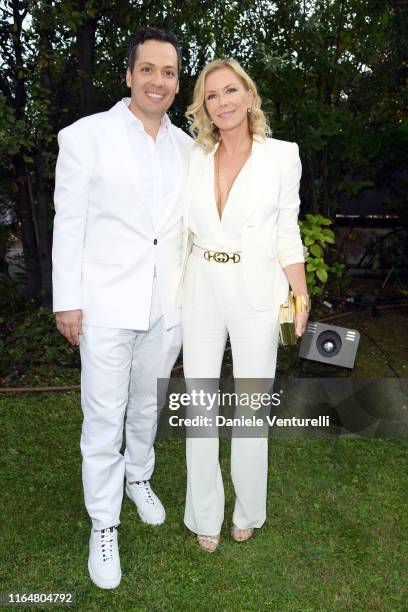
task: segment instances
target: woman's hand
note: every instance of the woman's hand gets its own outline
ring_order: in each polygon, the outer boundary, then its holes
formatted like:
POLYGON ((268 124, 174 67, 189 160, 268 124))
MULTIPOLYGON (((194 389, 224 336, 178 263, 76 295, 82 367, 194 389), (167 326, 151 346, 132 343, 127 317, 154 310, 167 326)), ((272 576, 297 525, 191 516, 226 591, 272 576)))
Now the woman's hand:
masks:
POLYGON ((295 332, 296 336, 301 337, 304 332, 306 328, 307 322, 309 317, 309 313, 307 312, 297 312, 299 313, 295 313, 295 332))

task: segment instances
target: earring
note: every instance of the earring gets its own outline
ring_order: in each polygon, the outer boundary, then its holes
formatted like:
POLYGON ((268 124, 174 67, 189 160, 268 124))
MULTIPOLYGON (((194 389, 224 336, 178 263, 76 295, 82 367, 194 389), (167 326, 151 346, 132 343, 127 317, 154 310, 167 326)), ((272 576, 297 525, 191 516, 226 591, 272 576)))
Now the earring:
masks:
POLYGON ((247 109, 247 113, 249 114, 253 111, 252 110, 249 106, 247 109))

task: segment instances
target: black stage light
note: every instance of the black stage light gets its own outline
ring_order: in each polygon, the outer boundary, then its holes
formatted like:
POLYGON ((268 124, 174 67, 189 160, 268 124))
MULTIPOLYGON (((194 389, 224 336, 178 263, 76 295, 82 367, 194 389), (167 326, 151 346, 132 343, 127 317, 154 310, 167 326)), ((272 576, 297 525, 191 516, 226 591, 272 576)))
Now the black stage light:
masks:
POLYGON ((360 333, 356 330, 310 321, 307 326, 301 340, 299 351, 299 356, 306 359, 348 368, 353 369, 360 337, 360 333))

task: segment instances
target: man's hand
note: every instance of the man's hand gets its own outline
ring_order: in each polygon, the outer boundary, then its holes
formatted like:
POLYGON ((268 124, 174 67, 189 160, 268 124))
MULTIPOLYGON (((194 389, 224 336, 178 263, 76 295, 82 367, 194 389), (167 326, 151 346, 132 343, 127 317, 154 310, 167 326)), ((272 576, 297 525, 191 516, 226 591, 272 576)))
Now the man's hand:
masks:
POLYGON ((71 310, 69 311, 62 311, 55 313, 57 330, 73 345, 79 345, 79 335, 82 334, 82 310, 71 310))

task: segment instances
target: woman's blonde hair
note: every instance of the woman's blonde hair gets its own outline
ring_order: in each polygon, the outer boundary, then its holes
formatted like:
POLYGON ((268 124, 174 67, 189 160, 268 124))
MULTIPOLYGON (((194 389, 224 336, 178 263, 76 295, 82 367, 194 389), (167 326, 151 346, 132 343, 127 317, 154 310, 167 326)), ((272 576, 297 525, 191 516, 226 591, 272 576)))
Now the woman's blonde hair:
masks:
POLYGON ((253 95, 250 109, 248 113, 248 122, 250 133, 254 136, 265 140, 271 133, 266 116, 261 109, 261 100, 254 82, 237 61, 231 58, 224 59, 216 59, 206 65, 199 75, 194 88, 193 101, 188 107, 185 115, 190 121, 189 130, 196 142, 203 147, 206 152, 210 152, 220 139, 219 130, 210 119, 205 106, 205 95, 204 90, 206 77, 211 73, 221 68, 226 67, 230 68, 243 83, 247 90, 251 91, 253 95))

